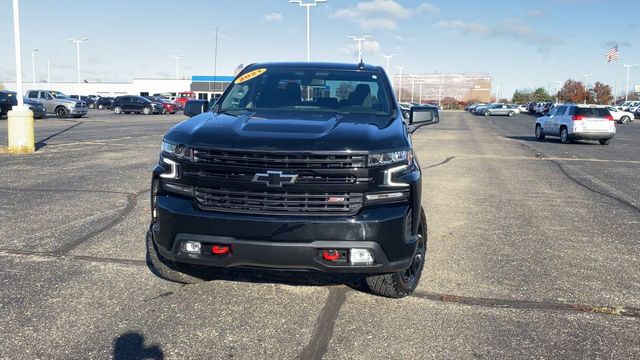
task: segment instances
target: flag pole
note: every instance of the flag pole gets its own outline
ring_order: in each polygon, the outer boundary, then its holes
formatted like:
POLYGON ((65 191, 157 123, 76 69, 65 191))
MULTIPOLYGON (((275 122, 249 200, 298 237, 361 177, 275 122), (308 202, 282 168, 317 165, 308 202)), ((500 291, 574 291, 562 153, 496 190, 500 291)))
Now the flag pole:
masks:
POLYGON ((614 64, 615 66, 615 80, 614 99, 614 106, 617 105, 617 100, 619 92, 618 85, 618 71, 619 63, 620 59, 619 58, 620 54, 619 43, 616 45, 618 49, 618 58, 614 64))

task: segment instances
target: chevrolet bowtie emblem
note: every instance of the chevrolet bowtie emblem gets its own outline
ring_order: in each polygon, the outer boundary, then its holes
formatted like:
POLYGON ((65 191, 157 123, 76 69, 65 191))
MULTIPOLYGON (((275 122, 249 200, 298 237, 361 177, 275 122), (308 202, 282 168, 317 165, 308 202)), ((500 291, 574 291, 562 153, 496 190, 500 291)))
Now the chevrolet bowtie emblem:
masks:
POLYGON ((252 181, 259 183, 265 183, 269 187, 281 187, 284 185, 294 184, 298 176, 299 175, 293 174, 284 174, 280 171, 268 171, 265 173, 256 173, 252 181))

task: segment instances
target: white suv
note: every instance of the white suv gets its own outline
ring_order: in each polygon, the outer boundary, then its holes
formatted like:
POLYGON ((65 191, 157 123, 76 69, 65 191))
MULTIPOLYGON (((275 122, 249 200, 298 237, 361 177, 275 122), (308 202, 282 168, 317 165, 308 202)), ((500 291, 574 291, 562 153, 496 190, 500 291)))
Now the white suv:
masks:
POLYGON ((535 127, 535 133, 536 139, 540 141, 544 140, 545 136, 559 136, 562 143, 570 143, 574 140, 599 140, 600 144, 605 145, 609 143, 611 138, 613 138, 616 132, 614 119, 607 108, 603 106, 566 104, 555 107, 546 115, 537 119, 535 127))

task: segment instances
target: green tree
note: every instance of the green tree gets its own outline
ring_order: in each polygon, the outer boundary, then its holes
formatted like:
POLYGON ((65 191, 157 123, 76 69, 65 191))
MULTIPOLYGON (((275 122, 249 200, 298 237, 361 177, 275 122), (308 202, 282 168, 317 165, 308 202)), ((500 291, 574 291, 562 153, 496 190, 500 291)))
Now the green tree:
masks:
POLYGON ((533 100, 531 100, 532 96, 530 92, 522 91, 516 89, 512 97, 512 103, 519 104, 526 103, 533 100))
POLYGON ((548 93, 544 87, 539 87, 535 89, 531 95, 532 95, 532 99, 529 101, 543 102, 552 101, 553 97, 548 93))

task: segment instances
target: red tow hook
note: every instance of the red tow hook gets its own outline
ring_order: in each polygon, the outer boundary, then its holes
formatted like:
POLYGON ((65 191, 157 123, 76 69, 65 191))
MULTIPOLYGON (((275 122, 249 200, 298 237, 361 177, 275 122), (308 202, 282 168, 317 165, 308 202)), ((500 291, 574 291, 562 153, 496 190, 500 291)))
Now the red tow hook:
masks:
POLYGON ((213 245, 211 249, 211 253, 215 255, 224 255, 229 253, 230 251, 230 246, 224 245, 213 245))
POLYGON ((336 261, 340 259, 340 253, 336 250, 324 250, 322 254, 323 259, 327 260, 328 261, 336 261))

